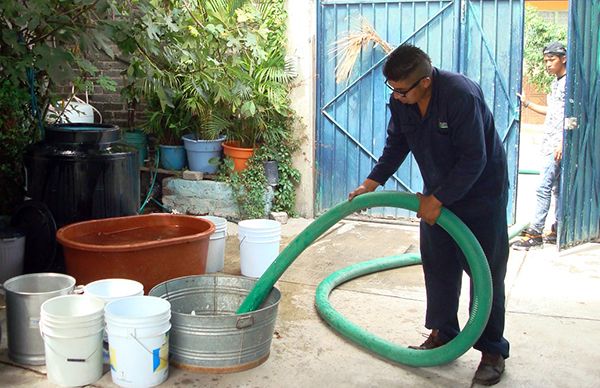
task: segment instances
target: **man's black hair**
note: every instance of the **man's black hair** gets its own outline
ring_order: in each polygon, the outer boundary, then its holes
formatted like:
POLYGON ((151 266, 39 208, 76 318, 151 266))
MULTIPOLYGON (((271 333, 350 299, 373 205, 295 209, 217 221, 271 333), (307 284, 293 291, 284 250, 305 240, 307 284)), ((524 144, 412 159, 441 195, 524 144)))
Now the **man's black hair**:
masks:
POLYGON ((419 48, 410 44, 403 44, 392 51, 389 56, 383 68, 383 75, 388 80, 397 81, 404 80, 410 77, 415 78, 430 76, 432 72, 431 58, 419 48))

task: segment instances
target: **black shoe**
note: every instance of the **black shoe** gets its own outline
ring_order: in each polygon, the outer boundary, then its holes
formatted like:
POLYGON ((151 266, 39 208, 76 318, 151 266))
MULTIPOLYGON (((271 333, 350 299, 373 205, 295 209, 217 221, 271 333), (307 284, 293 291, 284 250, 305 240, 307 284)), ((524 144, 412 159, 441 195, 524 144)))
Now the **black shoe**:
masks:
POLYGON ((498 354, 482 353, 482 358, 473 378, 473 383, 488 386, 497 384, 501 379, 501 377, 505 369, 505 361, 502 355, 498 354))
POLYGON ((516 250, 523 250, 527 251, 531 248, 542 247, 543 245, 543 239, 541 235, 538 235, 534 237, 526 237, 523 239, 513 244, 512 243, 512 248, 516 250))
POLYGON ((409 346, 410 349, 421 350, 428 350, 436 348, 444 345, 447 342, 440 339, 438 334, 438 330, 432 330, 432 331, 428 337, 425 342, 418 346, 409 346))

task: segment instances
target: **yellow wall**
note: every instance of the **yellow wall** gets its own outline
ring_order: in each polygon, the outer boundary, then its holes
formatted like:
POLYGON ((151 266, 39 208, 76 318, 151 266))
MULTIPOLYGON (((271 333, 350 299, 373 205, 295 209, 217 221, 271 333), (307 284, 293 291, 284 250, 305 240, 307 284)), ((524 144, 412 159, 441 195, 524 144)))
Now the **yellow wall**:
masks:
POLYGON ((568 11, 568 0, 526 0, 525 3, 543 11, 568 11))

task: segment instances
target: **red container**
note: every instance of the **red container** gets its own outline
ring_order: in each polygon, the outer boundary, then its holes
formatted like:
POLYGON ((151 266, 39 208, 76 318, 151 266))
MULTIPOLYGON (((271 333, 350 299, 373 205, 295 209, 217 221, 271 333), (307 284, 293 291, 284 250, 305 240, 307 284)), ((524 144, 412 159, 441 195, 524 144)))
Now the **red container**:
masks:
POLYGON ((65 226, 57 231, 57 239, 63 246, 67 273, 75 278, 79 284, 86 284, 96 280, 111 278, 126 278, 141 282, 146 292, 158 284, 171 279, 183 276, 205 274, 209 238, 215 229, 214 224, 207 220, 193 216, 166 214, 143 215, 86 221, 65 226))

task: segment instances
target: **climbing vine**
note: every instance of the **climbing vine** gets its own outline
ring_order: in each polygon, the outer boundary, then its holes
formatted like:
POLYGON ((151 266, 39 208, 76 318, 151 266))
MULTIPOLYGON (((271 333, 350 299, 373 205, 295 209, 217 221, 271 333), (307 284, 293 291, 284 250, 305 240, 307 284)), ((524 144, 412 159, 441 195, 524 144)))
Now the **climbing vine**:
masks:
POLYGON ((220 168, 218 179, 227 182, 231 187, 239 209, 241 219, 262 218, 268 216, 267 211, 269 207, 267 202, 271 200, 268 195, 269 191, 263 162, 270 161, 276 161, 279 178, 278 183, 274 188, 271 211, 284 212, 293 217, 297 215, 295 208, 296 193, 295 189, 300 180, 301 174, 292 164, 292 155, 298 146, 298 141, 290 134, 286 139, 263 144, 258 148, 253 156, 249 159, 247 168, 240 172, 233 171, 233 162, 229 159, 225 159, 220 168))
POLYGON ((220 179, 228 183, 232 190, 239 209, 241 219, 253 219, 266 217, 266 198, 267 188, 266 179, 262 165, 255 157, 248 159, 248 166, 245 170, 238 172, 233 170, 233 160, 226 158, 220 167, 220 179))
MULTIPOLYGON (((256 143, 253 157, 249 159, 247 168, 241 172, 233 172, 233 164, 228 160, 221 166, 219 178, 231 185, 239 207, 242 218, 262 218, 268 216, 266 203, 271 202, 271 211, 285 211, 291 216, 295 216, 296 185, 300 182, 300 172, 292 166, 292 156, 299 148, 299 143, 294 134, 294 125, 297 121, 292 110, 289 95, 292 86, 291 82, 295 74, 295 68, 287 61, 277 61, 258 72, 269 76, 263 77, 259 88, 265 96, 276 96, 277 103, 271 115, 265 115, 265 125, 260 127, 260 142, 256 143), (279 183, 273 187, 273 199, 269 198, 270 190, 266 180, 264 165, 265 161, 276 161, 278 166, 279 183), (278 93, 273 94, 273 90, 283 90, 285 95, 278 93)), ((268 12, 262 12, 262 24, 268 31, 268 37, 260 48, 274 58, 286 58, 286 34, 287 14, 284 0, 268 1, 268 12)), ((257 2, 260 8, 266 7, 265 3, 257 2)))
MULTIPOLYGON (((293 217, 297 215, 295 210, 296 188, 300 181, 301 176, 299 171, 293 167, 292 160, 292 155, 299 146, 299 141, 289 133, 286 137, 276 142, 266 143, 262 148, 258 149, 254 158, 262 162, 269 161, 273 161, 277 162, 279 180, 275 188, 272 211, 285 212, 293 217)), ((260 163, 261 167, 264 164, 260 163)))

